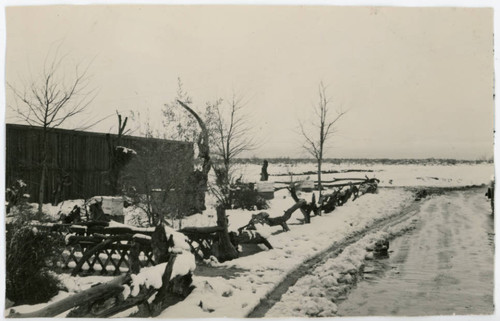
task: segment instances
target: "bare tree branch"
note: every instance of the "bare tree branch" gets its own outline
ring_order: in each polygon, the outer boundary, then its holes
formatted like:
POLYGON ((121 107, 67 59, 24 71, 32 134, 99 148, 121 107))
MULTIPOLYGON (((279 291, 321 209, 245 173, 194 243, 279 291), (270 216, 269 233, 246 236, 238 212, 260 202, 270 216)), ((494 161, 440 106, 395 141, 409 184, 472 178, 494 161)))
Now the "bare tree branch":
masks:
POLYGON ((318 123, 313 121, 311 124, 317 136, 315 138, 310 134, 306 130, 303 123, 299 119, 299 123, 304 142, 303 148, 312 156, 316 159, 318 167, 318 186, 321 196, 321 170, 322 162, 325 150, 325 145, 335 132, 335 125, 346 113, 345 111, 337 110, 337 114, 334 118, 330 117, 330 111, 331 99, 327 97, 326 86, 321 82, 318 89, 319 101, 314 110, 315 118, 318 123))
POLYGON ((70 118, 83 112, 93 100, 95 98, 94 90, 87 91, 88 83, 88 79, 87 74, 89 66, 82 72, 76 66, 74 77, 68 81, 61 67, 66 56, 59 56, 59 46, 56 50, 54 57, 50 60, 49 54, 45 57, 45 61, 40 76, 36 79, 32 77, 29 86, 25 85, 23 90, 19 90, 9 83, 7 85, 13 94, 15 103, 15 106, 8 106, 17 113, 18 118, 32 126, 38 126, 43 128, 42 137, 41 174, 39 194, 39 211, 41 212, 43 201, 45 186, 45 175, 47 164, 49 148, 47 142, 48 131, 61 125, 70 118))

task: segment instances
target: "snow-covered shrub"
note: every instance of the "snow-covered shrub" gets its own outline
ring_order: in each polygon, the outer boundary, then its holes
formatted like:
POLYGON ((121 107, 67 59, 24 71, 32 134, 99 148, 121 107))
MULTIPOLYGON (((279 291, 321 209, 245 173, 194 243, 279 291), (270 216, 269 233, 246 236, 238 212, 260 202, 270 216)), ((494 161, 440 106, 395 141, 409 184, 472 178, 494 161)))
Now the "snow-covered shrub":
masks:
POLYGON ((28 203, 30 195, 26 193, 27 187, 26 183, 22 180, 18 179, 10 188, 6 188, 5 196, 6 204, 6 211, 14 222, 16 222, 20 224, 24 222, 29 222, 33 220, 40 221, 50 221, 52 220, 50 216, 42 212, 35 211, 32 205, 28 203))
POLYGON ((254 188, 253 184, 246 184, 244 185, 239 185, 238 188, 231 193, 231 200, 232 208, 236 209, 240 208, 248 210, 258 210, 267 209, 268 205, 266 200, 258 194, 257 190, 254 188))
POLYGON ((60 286, 58 279, 50 272, 49 266, 53 266, 59 257, 63 249, 64 241, 60 235, 54 234, 47 232, 41 232, 21 220, 19 220, 7 226, 6 241, 6 297, 18 304, 32 304, 45 302, 58 293, 60 286))
POLYGON ((26 183, 22 180, 18 179, 11 187, 6 188, 5 194, 6 208, 6 212, 9 213, 12 208, 15 207, 19 208, 21 210, 27 207, 27 201, 30 196, 26 191, 27 187, 26 183))
MULTIPOLYGON (((253 183, 243 183, 238 180, 230 184, 226 192, 224 192, 225 188, 222 186, 217 186, 223 199, 219 199, 224 205, 226 209, 235 209, 258 210, 267 209, 268 207, 267 201, 259 195, 253 183)), ((221 185, 221 182, 217 183, 221 185)))

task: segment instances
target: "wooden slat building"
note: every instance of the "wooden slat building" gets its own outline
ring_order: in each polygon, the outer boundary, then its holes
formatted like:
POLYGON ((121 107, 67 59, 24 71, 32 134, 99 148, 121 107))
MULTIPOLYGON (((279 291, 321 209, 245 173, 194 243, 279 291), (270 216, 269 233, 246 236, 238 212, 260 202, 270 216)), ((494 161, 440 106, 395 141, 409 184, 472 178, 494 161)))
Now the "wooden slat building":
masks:
MULTIPOLYGON (((52 129, 48 135, 48 157, 46 183, 44 202, 52 201, 54 191, 64 177, 70 183, 66 185, 63 197, 67 199, 73 199, 86 198, 98 195, 110 195, 110 190, 108 172, 110 168, 110 155, 106 134, 100 133, 60 129, 52 129)), ((42 128, 24 125, 6 124, 6 187, 10 186, 18 179, 22 179, 28 186, 29 202, 38 202, 38 193, 41 175, 42 147, 42 128)), ((177 181, 188 181, 189 176, 193 169, 193 143, 129 136, 123 136, 121 145, 135 150, 138 154, 123 171, 122 176, 127 177, 133 181, 134 177, 141 174, 136 171, 142 167, 141 158, 150 157, 153 151, 161 162, 161 168, 169 179, 177 181)))

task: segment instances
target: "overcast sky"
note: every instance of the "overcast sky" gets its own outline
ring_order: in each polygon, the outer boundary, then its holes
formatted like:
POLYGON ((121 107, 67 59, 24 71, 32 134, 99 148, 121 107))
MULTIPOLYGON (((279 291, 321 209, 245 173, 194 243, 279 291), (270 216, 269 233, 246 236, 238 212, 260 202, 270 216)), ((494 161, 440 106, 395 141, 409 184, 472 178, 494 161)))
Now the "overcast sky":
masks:
MULTIPOLYGON (((91 86, 98 89, 98 95, 89 107, 89 118, 95 120, 108 116, 118 110, 123 113, 148 110, 152 121, 158 125, 163 104, 172 101, 176 95, 177 77, 181 78, 197 109, 201 111, 206 101, 230 97, 233 91, 245 98, 256 134, 262 142, 261 147, 243 156, 274 157, 282 156, 297 157, 306 156, 298 130, 298 118, 307 122, 318 99, 317 88, 322 80, 335 108, 347 110, 326 153, 326 157, 407 158, 445 158, 476 159, 493 156, 493 9, 418 8, 222 6, 137 6, 73 6, 9 7, 6 12, 7 32, 6 80, 17 87, 39 71, 48 52, 59 46, 61 51, 68 54, 67 63, 83 61, 90 64, 91 86)), ((93 128, 94 131, 114 132, 115 118, 111 117, 93 128)), ((13 104, 11 92, 7 90, 7 104, 13 104)), ((7 109, 6 122, 14 121, 7 109)))

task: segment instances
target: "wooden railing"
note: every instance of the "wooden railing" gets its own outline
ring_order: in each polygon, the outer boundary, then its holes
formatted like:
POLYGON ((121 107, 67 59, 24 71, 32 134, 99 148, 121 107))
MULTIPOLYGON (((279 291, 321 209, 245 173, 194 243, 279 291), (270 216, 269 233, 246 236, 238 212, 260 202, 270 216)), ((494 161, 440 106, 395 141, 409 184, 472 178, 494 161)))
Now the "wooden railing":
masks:
POLYGON ((131 261, 136 262, 140 267, 144 267, 154 265, 151 243, 151 236, 154 229, 119 227, 110 227, 108 222, 86 222, 77 224, 32 224, 33 227, 41 231, 59 234, 65 238, 66 248, 62 253, 59 261, 60 267, 64 270, 68 270, 72 269, 72 275, 76 275, 80 273, 92 274, 99 273, 104 275, 109 274, 117 275, 121 273, 129 272, 132 268, 131 261))

